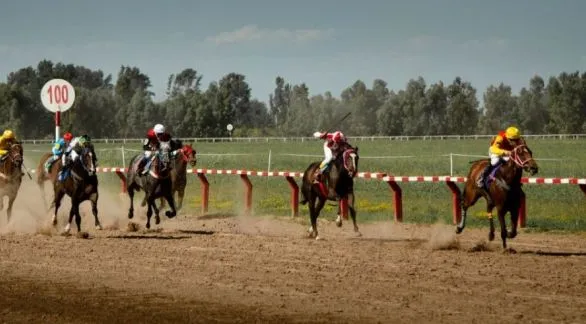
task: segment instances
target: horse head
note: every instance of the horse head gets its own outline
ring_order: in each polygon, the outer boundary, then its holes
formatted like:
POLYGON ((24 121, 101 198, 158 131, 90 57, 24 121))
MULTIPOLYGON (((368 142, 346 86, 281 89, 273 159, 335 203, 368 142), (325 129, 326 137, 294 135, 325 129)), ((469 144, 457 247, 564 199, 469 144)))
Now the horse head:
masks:
POLYGON ((511 159, 517 167, 521 168, 528 172, 532 175, 538 174, 538 166, 535 160, 533 159, 532 152, 524 141, 521 141, 520 144, 515 147, 512 151, 511 155, 511 159))
POLYGON ((196 165, 197 161, 196 156, 196 151, 192 146, 191 144, 185 144, 187 145, 183 145, 180 151, 181 153, 181 160, 185 163, 190 163, 192 167, 196 165))
POLYGON ((96 166, 97 158, 94 149, 93 144, 87 143, 82 146, 80 157, 79 159, 84 170, 87 172, 88 176, 94 176, 96 173, 96 166))
POLYGON ((17 143, 12 144, 9 149, 8 156, 9 159, 13 162, 16 169, 19 171, 23 163, 23 149, 21 144, 17 142, 17 143))
POLYGON ((358 169, 358 162, 359 158, 358 151, 358 147, 351 147, 349 144, 344 150, 342 154, 343 162, 344 167, 348 173, 351 178, 355 177, 357 173, 358 169))
POLYGON ((160 146, 159 150, 158 155, 159 162, 161 167, 159 171, 161 173, 166 174, 170 171, 171 167, 171 151, 172 153, 171 147, 171 143, 167 141, 168 142, 160 142, 160 146))

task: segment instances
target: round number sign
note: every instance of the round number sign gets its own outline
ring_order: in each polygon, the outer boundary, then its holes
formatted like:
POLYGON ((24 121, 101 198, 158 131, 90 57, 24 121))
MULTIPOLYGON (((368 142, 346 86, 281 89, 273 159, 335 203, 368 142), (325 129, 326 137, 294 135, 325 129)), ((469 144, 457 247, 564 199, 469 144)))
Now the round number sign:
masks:
POLYGON ((44 84, 40 94, 42 103, 45 108, 52 112, 62 112, 66 111, 71 108, 75 100, 75 92, 74 88, 68 81, 61 79, 53 79, 44 84))
POLYGON ((228 124, 227 126, 227 130, 230 131, 234 130, 233 129, 233 125, 232 124, 228 124))

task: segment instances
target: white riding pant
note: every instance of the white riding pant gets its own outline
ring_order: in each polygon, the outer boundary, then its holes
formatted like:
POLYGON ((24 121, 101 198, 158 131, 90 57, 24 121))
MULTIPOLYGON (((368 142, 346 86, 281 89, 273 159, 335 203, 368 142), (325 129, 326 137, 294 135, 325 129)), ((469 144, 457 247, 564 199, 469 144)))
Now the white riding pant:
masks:
POLYGON ((508 156, 502 156, 502 157, 489 151, 489 154, 491 166, 495 166, 501 159, 505 161, 509 161, 510 157, 508 156))
MULTIPOLYGON (((76 159, 77 159, 79 155, 75 150, 71 150, 69 153, 69 157, 73 163, 76 159)), ((62 163, 65 167, 67 160, 68 156, 67 154, 63 154, 61 155, 62 163)))
POLYGON ((327 142, 324 142, 323 149, 324 147, 324 155, 325 157, 321 165, 323 166, 327 164, 333 160, 333 153, 331 149, 327 146, 327 142))

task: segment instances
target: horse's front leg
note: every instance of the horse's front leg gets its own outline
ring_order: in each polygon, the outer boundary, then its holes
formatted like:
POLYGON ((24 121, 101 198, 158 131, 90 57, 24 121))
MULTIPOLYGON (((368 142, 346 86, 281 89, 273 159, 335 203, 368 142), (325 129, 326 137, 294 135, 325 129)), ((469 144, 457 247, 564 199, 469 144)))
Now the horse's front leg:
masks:
POLYGON ((348 194, 347 203, 348 209, 349 209, 352 220, 353 221, 354 231, 357 235, 358 236, 362 236, 357 225, 356 216, 356 212, 354 204, 355 202, 355 196, 353 192, 352 192, 348 194))
POLYGON ((153 199, 148 199, 147 202, 147 219, 146 228, 149 229, 151 228, 150 222, 153 212, 153 207, 154 203, 153 199))
POLYGON ((176 216, 177 214, 176 206, 175 205, 174 198, 172 192, 170 192, 165 194, 165 198, 168 204, 171 209, 166 211, 165 214, 168 218, 172 218, 176 216))
POLYGON ((505 216, 507 212, 507 209, 503 207, 499 208, 498 209, 498 216, 501 229, 501 237, 503 246, 503 250, 507 248, 506 239, 507 241, 507 231, 505 219, 505 216))
POLYGON ((65 194, 66 193, 61 190, 57 190, 54 194, 55 195, 54 197, 53 204, 55 208, 54 213, 52 219, 52 223, 54 226, 57 225, 57 219, 58 211, 61 205, 62 198, 63 198, 65 194))
POLYGON ((152 209, 154 210, 155 218, 155 223, 156 225, 160 224, 159 208, 156 205, 156 199, 153 200, 152 209))
POLYGON ((94 192, 90 197, 91 204, 92 208, 92 213, 94 217, 95 221, 95 227, 97 230, 101 230, 103 229, 98 217, 98 207, 97 209, 98 198, 99 196, 97 192, 94 192))
MULTIPOLYGON (((71 206, 67 224, 64 229, 64 233, 67 234, 70 232, 72 222, 74 217, 76 217, 76 222, 77 224, 77 219, 79 212, 79 201, 76 199, 72 197, 71 202, 71 206)), ((78 232, 80 229, 78 224, 78 232)))
POLYGON ((178 200, 177 209, 179 212, 182 208, 182 205, 185 193, 185 188, 184 186, 181 188, 177 189, 178 195, 178 200))

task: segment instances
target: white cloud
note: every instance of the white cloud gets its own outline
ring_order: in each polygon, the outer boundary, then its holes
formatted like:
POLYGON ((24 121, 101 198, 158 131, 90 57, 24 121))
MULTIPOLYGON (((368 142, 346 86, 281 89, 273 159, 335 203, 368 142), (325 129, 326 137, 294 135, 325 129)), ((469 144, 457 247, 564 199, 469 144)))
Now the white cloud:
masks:
POLYGON ((256 41, 268 41, 272 42, 279 41, 308 42, 321 40, 332 36, 334 32, 333 28, 324 30, 320 29, 298 29, 294 30, 288 29, 264 29, 254 25, 246 25, 233 31, 219 33, 214 36, 210 36, 206 38, 206 42, 211 42, 217 45, 238 43, 256 41))

